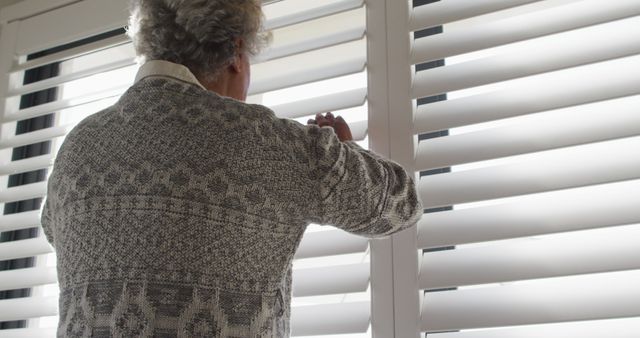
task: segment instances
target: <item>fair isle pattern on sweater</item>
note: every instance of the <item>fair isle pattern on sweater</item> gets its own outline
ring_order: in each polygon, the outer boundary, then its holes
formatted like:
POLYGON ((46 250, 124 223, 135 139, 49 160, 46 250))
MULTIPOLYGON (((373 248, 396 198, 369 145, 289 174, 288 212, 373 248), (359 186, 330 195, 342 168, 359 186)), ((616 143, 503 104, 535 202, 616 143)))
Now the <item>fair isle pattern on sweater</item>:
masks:
POLYGON ((308 223, 330 224, 350 232, 372 238, 389 235, 413 225, 423 213, 412 178, 401 166, 362 148, 352 141, 340 142, 332 128, 303 125, 292 120, 277 118, 270 109, 218 96, 186 81, 153 75, 137 82, 112 106, 83 120, 66 138, 58 154, 50 179, 42 219, 43 228, 57 255, 60 288, 58 337, 290 337, 291 262, 308 223))

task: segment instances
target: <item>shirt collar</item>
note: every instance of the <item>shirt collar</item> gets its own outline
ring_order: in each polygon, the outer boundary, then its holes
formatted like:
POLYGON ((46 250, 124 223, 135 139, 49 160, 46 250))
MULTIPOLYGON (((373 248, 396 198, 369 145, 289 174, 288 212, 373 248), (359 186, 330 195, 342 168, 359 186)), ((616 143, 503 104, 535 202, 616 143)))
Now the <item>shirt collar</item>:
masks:
POLYGON ((143 64, 138 71, 135 80, 136 83, 144 78, 152 76, 157 76, 173 78, 178 80, 196 85, 203 89, 207 90, 197 79, 195 76, 186 66, 162 60, 151 60, 143 64))

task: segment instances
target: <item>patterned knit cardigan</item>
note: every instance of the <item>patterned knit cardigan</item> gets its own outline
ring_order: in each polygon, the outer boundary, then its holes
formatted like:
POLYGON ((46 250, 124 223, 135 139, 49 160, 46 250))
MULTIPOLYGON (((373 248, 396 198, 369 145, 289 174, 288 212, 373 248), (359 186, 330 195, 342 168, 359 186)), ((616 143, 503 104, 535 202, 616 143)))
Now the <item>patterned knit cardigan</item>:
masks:
POLYGON ((56 250, 60 288, 58 337, 290 337, 291 265, 293 257, 308 223, 332 225, 352 233, 373 238, 389 235, 413 225, 423 213, 412 178, 400 165, 364 149, 352 141, 340 142, 331 127, 306 126, 289 119, 277 118, 271 110, 216 95, 190 83, 158 76, 137 81, 114 105, 85 119, 69 133, 60 150, 48 183, 48 195, 41 218, 46 237, 56 250))

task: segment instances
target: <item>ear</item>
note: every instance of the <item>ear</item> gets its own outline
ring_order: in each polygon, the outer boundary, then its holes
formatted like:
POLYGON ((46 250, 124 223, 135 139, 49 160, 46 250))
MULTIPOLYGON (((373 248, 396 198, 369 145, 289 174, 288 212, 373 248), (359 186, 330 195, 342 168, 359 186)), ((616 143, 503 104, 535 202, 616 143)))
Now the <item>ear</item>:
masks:
POLYGON ((237 74, 242 72, 242 65, 239 57, 235 57, 233 62, 229 65, 229 67, 232 72, 237 74))
POLYGON ((235 42, 236 48, 235 56, 233 61, 230 66, 232 71, 235 73, 240 73, 244 71, 245 71, 243 62, 242 58, 244 57, 243 52, 244 43, 242 39, 241 38, 237 38, 235 42))

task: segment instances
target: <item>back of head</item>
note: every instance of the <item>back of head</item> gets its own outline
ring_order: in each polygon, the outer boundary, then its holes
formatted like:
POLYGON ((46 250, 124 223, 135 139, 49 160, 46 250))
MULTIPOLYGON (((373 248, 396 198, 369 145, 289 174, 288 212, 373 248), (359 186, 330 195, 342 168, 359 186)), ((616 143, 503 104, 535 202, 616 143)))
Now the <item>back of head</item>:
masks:
POLYGON ((198 78, 213 82, 224 68, 233 61, 239 50, 254 55, 269 41, 269 34, 261 32, 263 17, 260 0, 131 0, 131 14, 128 32, 133 41, 136 52, 141 61, 152 60, 164 60, 187 66, 198 78), (237 41, 242 41, 240 47, 237 41))

